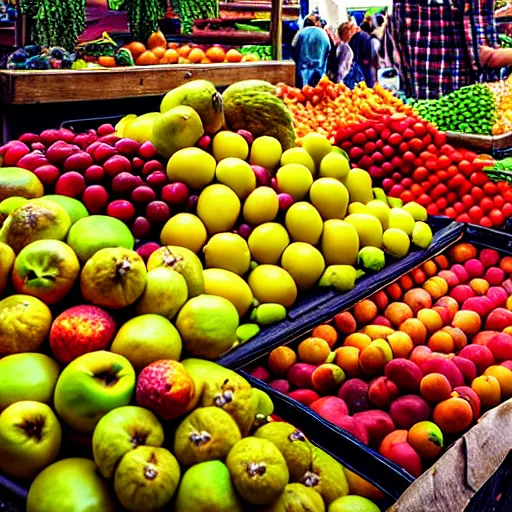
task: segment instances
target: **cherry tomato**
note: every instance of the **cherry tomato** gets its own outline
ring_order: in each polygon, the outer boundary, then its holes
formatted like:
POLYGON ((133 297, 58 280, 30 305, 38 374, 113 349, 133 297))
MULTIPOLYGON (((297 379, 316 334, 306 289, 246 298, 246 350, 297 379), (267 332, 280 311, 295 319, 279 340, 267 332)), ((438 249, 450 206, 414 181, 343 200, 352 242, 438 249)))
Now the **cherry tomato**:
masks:
POLYGON ((428 180, 433 186, 437 185, 440 181, 438 177, 435 175, 430 175, 430 178, 429 176, 428 180))
POLYGON ((494 226, 498 227, 504 224, 505 219, 503 214, 500 210, 496 209, 494 209, 489 213, 489 217, 492 222, 494 226))
POLYGON ((407 203, 415 200, 415 198, 411 191, 407 190, 400 194, 400 198, 403 202, 405 204, 407 203))
POLYGON ((418 167, 413 173, 413 179, 417 182, 423 181, 423 180, 427 179, 427 178, 429 174, 428 170, 424 167, 418 167))
POLYGON ((480 208, 485 212, 489 212, 494 208, 494 204, 492 199, 488 197, 483 197, 479 204, 480 208))
POLYGON ((482 209, 478 206, 474 206, 469 209, 468 213, 472 221, 476 223, 477 222, 483 217, 483 213, 482 209))
POLYGON ((475 201, 473 197, 471 195, 467 194, 462 197, 462 202, 466 209, 467 209, 474 205, 475 201))
POLYGON ((436 172, 436 174, 440 181, 445 182, 447 178, 447 172, 444 170, 440 170, 436 172))
POLYGON ((470 182, 474 185, 479 185, 481 186, 488 182, 489 180, 488 176, 484 173, 482 172, 474 172, 469 176, 470 182))
POLYGON ((446 196, 448 203, 448 204, 452 204, 456 202, 458 198, 457 194, 455 192, 451 191, 446 196))
MULTIPOLYGON (((429 171, 433 172, 439 169, 438 159, 434 156, 433 156, 426 161, 425 166, 429 171)), ((447 171, 437 171, 439 172, 443 172, 445 173, 447 171)))
POLYGON ((415 156, 411 151, 406 151, 403 156, 403 158, 404 162, 409 163, 413 163, 416 157, 415 156))
POLYGON ((497 185, 491 181, 487 182, 486 182, 483 187, 484 192, 489 196, 494 196, 498 191, 497 185))
POLYGON ((425 135, 427 133, 427 129, 426 128, 421 122, 416 122, 412 127, 412 128, 416 134, 417 135, 421 137, 425 135))
POLYGON ((402 186, 407 189, 409 189, 414 182, 410 177, 405 177, 401 182, 402 186))
POLYGON ((485 216, 480 219, 479 225, 484 227, 489 228, 493 227, 493 224, 490 218, 486 216, 485 216))
POLYGON ((445 197, 441 197, 437 199, 436 202, 437 205, 440 210, 444 210, 447 207, 448 203, 447 199, 445 197))
POLYGON ((432 188, 432 184, 427 180, 425 180, 420 183, 421 188, 426 192, 427 192, 432 188))
POLYGON ((434 154, 429 152, 430 151, 424 151, 420 153, 420 158, 424 161, 426 162, 427 161, 431 158, 435 156, 434 154))
POLYGON ((505 191, 503 195, 506 202, 512 202, 512 187, 505 191))
POLYGON ((456 215, 457 215, 456 212, 453 207, 447 207, 445 211, 445 215, 451 219, 455 219, 456 215))
POLYGON ((459 202, 455 202, 453 205, 454 210, 459 214, 463 213, 465 211, 465 207, 462 202, 458 201, 459 202))
POLYGON ((401 142, 398 146, 398 151, 400 154, 404 154, 408 151, 409 147, 407 142, 401 142))
POLYGON ((439 209, 435 203, 431 203, 426 207, 428 215, 438 215, 439 213, 439 209))
POLYGON ((382 186, 385 191, 387 191, 391 189, 391 188, 394 184, 394 180, 390 178, 385 178, 382 183, 382 186))
POLYGON ((374 153, 376 150, 376 145, 374 142, 370 141, 369 141, 365 143, 364 147, 364 151, 366 155, 370 155, 374 153))
POLYGON ((480 201, 484 196, 485 198, 485 194, 481 188, 477 187, 473 187, 471 190, 471 194, 473 198, 476 201, 480 201))
POLYGON ((390 144, 394 146, 397 146, 401 144, 403 140, 403 136, 398 133, 391 133, 388 138, 389 145, 390 144))
POLYGON ((501 209, 502 212, 505 218, 508 218, 512 216, 512 204, 510 203, 505 203, 501 209))
POLYGON ((428 151, 434 155, 436 155, 436 157, 439 153, 438 147, 436 145, 432 144, 428 144, 427 148, 427 152, 428 151))
POLYGON ((452 178, 460 174, 462 176, 459 172, 457 166, 453 165, 449 165, 447 169, 446 170, 448 178, 452 178))
POLYGON ((444 155, 449 156, 451 159, 451 155, 455 152, 455 148, 449 144, 445 144, 441 146, 440 153, 444 155))
POLYGON ((504 198, 500 195, 498 194, 494 196, 493 201, 495 207, 499 209, 500 209, 504 206, 505 202, 504 198))
POLYGON ((471 219, 467 213, 463 213, 457 217, 456 218, 455 220, 459 222, 464 222, 468 223, 471 222, 471 219))
MULTIPOLYGON (((419 154, 423 148, 424 144, 422 140, 418 138, 414 137, 416 138, 412 138, 409 142, 409 147, 411 151, 417 154, 419 154)), ((404 132, 404 137, 408 138, 407 137, 406 134, 404 132)))
POLYGON ((432 204, 432 198, 427 194, 421 194, 416 200, 417 203, 421 205, 425 207, 426 207, 431 204, 432 204))
POLYGON ((461 162, 464 159, 462 155, 459 151, 453 151, 450 156, 452 162, 457 163, 461 162))
POLYGON ((454 189, 459 189, 466 181, 465 177, 461 174, 457 174, 451 178, 448 182, 448 187, 453 190, 454 189))

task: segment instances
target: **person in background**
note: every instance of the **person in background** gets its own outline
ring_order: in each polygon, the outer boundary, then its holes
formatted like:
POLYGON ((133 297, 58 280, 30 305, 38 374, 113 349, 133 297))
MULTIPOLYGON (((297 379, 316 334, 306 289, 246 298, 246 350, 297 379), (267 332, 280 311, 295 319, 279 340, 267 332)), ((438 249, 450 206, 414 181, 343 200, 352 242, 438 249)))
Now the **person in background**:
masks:
POLYGON ((381 48, 384 42, 385 24, 385 17, 381 14, 377 14, 374 19, 375 19, 374 25, 375 27, 370 35, 372 43, 373 51, 376 56, 377 64, 377 70, 379 67, 383 67, 384 64, 379 57, 381 52, 381 48))
POLYGON ((376 80, 377 55, 374 52, 370 35, 373 29, 372 25, 367 21, 365 20, 361 25, 360 29, 356 29, 356 33, 352 35, 349 43, 354 55, 354 60, 362 71, 366 84, 370 87, 374 87, 376 80))
POLYGON ((305 85, 316 86, 327 70, 327 63, 331 46, 329 38, 326 32, 320 27, 320 23, 316 16, 309 16, 304 23, 304 28, 299 31, 292 42, 293 53, 293 57, 296 63, 296 86, 301 88, 305 85))
POLYGON ((336 83, 342 82, 351 70, 354 58, 354 54, 349 44, 354 28, 348 21, 340 25, 338 29, 339 42, 336 49, 336 61, 337 66, 336 83))

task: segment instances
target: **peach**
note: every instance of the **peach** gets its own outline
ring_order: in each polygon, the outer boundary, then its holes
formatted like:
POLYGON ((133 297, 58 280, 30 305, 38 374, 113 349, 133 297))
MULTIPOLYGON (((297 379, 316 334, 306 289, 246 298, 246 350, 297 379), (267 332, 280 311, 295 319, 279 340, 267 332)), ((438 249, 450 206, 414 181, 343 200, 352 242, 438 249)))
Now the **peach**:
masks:
POLYGON ((497 308, 492 311, 488 316, 485 323, 485 329, 487 330, 502 331, 506 328, 512 326, 512 312, 507 309, 503 308, 497 308))
POLYGON ((437 403, 450 397, 450 394, 452 390, 452 386, 448 380, 444 375, 437 373, 432 373, 423 377, 420 384, 420 393, 423 398, 429 402, 437 403))
POLYGON ((453 298, 449 296, 442 296, 435 304, 435 306, 442 307, 446 309, 450 313, 451 317, 450 321, 451 321, 459 309, 459 305, 457 301, 453 298))
POLYGON ((428 332, 431 333, 435 332, 443 327, 444 323, 442 318, 437 311, 430 309, 421 309, 417 314, 417 318, 424 324, 428 332))
POLYGON ((357 330, 357 326, 356 321, 352 314, 347 311, 337 314, 334 318, 334 322, 336 326, 340 333, 348 335, 353 333, 357 330))
POLYGON ((433 459, 439 456, 443 448, 443 433, 435 423, 428 421, 422 421, 412 426, 408 433, 408 442, 419 455, 421 458, 428 459, 433 459))
POLYGON ((398 331, 388 336, 387 340, 392 350, 394 358, 405 358, 409 356, 414 347, 414 343, 408 334, 398 331))
POLYGON ((393 354, 390 345, 384 339, 379 339, 372 341, 369 346, 361 352, 359 360, 361 368, 365 374, 373 374, 383 369, 387 363, 393 359, 393 354))
POLYGON ((384 494, 376 487, 348 469, 349 468, 344 467, 344 470, 349 487, 349 494, 361 496, 373 501, 376 501, 384 498, 384 494))
POLYGON ((501 285, 505 279, 505 274, 503 270, 497 267, 488 268, 484 275, 484 279, 491 285, 501 285))
POLYGON ((478 332, 473 338, 472 341, 473 345, 474 344, 486 346, 488 342, 491 338, 497 334, 495 331, 484 331, 486 330, 478 332))
POLYGON ((453 352, 455 347, 454 341, 450 333, 441 330, 432 334, 427 343, 428 347, 433 351, 448 354, 453 352))
POLYGON ((380 325, 385 326, 390 328, 392 327, 392 323, 385 317, 381 315, 379 315, 372 321, 373 325, 380 325))
POLYGON ((475 312, 481 317, 485 317, 494 307, 493 301, 487 297, 474 297, 466 300, 462 305, 461 309, 475 312))
POLYGON ((405 395, 398 398, 391 404, 389 413, 397 428, 409 429, 415 423, 429 419, 431 415, 431 409, 427 402, 421 397, 414 395, 405 395))
POLYGON ((415 283, 417 285, 421 285, 425 282, 426 278, 426 274, 425 273, 422 269, 418 268, 417 269, 413 269, 409 274, 415 283))
POLYGON ((468 282, 470 278, 466 270, 463 265, 457 264, 456 264, 451 267, 451 271, 455 273, 461 284, 468 282))
POLYGON ((449 288, 448 284, 443 278, 436 276, 430 278, 424 283, 423 288, 430 294, 433 299, 438 299, 448 292, 449 288))
POLYGON ((478 277, 482 277, 484 274, 485 270, 483 265, 479 260, 475 259, 470 259, 464 263, 464 267, 467 272, 469 277, 471 278, 478 277))
POLYGON ((445 255, 439 255, 433 258, 438 267, 443 270, 449 268, 450 264, 450 263, 448 259, 445 255))
POLYGON ((389 299, 385 292, 381 290, 372 296, 371 299, 377 306, 380 311, 384 311, 389 303, 389 299))
POLYGON ((492 351, 486 346, 480 345, 476 345, 472 344, 465 347, 460 351, 458 355, 463 358, 471 360, 475 365, 477 370, 477 374, 482 374, 485 370, 485 369, 494 364, 494 357, 492 351))
POLYGON ((473 420, 473 412, 469 403, 465 399, 452 397, 437 404, 433 413, 433 420, 444 433, 449 434, 456 434, 464 431, 470 426, 473 420))
POLYGON ((314 391, 310 389, 298 389, 288 393, 288 396, 302 404, 306 406, 310 406, 314 402, 320 399, 320 396, 314 391))
POLYGON ((453 356, 450 360, 456 365, 463 375, 464 379, 466 383, 471 383, 477 375, 477 370, 476 366, 472 360, 458 356, 453 356))
POLYGON ((378 447, 383 439, 390 433, 396 429, 393 421, 387 412, 376 410, 369 410, 354 414, 354 417, 362 423, 368 433, 370 444, 378 447))
POLYGON ((419 364, 420 368, 423 372, 425 376, 432 373, 439 373, 445 376, 448 380, 453 388, 457 386, 462 386, 464 383, 464 379, 463 375, 457 366, 450 360, 437 356, 432 355, 432 356, 419 364))
POLYGON ((510 256, 506 256, 500 260, 500 264, 499 266, 504 272, 508 274, 512 274, 512 257, 510 256))
POLYGON ((495 378, 498 382, 500 386, 501 392, 501 399, 504 400, 508 399, 512 397, 512 372, 508 367, 494 365, 487 368, 484 373, 484 376, 491 376, 495 378))
POLYGON ((382 409, 387 409, 393 400, 398 396, 399 392, 398 387, 391 380, 386 377, 379 377, 370 382, 368 393, 368 401, 373 405, 382 409))
POLYGON ((473 419, 476 420, 480 417, 481 409, 481 404, 480 399, 476 392, 472 388, 468 386, 460 386, 455 388, 451 395, 454 398, 461 398, 467 401, 472 409, 473 415, 473 419))
POLYGON ((415 318, 408 319, 400 325, 399 330, 407 334, 411 339, 414 345, 421 345, 425 343, 427 336, 427 330, 424 324, 419 320, 415 318))
POLYGON ((372 340, 368 335, 361 333, 353 333, 346 337, 343 343, 343 347, 356 347, 361 353, 365 349, 371 344, 372 340))
POLYGON ((268 382, 270 380, 271 376, 271 375, 265 367, 261 366, 256 366, 251 372, 250 370, 250 375, 255 378, 264 382, 268 382))
POLYGON ((407 304, 399 302, 393 302, 385 309, 384 315, 391 323, 397 327, 406 320, 413 317, 413 312, 411 308, 407 304))
POLYGON ((488 281, 482 278, 473 278, 469 283, 469 285, 473 291, 474 291, 477 296, 481 296, 486 294, 490 286, 488 281))
POLYGON ((422 309, 427 309, 431 307, 432 303, 432 298, 430 294, 426 290, 419 288, 414 288, 406 292, 404 296, 404 302, 410 307, 414 314, 416 314, 422 309))
POLYGON ((324 339, 311 337, 301 342, 298 347, 298 355, 301 362, 316 365, 324 363, 330 354, 331 352, 329 344, 324 339))
POLYGON ((475 292, 473 290, 469 285, 462 284, 454 287, 450 292, 450 296, 458 302, 458 304, 462 304, 468 299, 475 296, 475 292))
POLYGON ((425 273, 428 276, 432 276, 436 275, 438 270, 436 264, 433 260, 429 260, 422 265, 422 269, 425 273))
POLYGON ((481 403, 484 408, 490 408, 494 407, 500 403, 501 393, 501 388, 498 379, 491 375, 481 375, 472 381, 471 387, 477 394, 479 396, 481 403))
POLYGON ((400 301, 403 295, 403 291, 398 283, 393 283, 388 286, 385 290, 390 299, 396 301, 400 301))
POLYGON ((399 284, 404 291, 406 291, 414 287, 415 284, 410 276, 406 274, 399 279, 399 284))
POLYGON ((408 434, 408 430, 395 430, 384 438, 379 448, 379 453, 390 460, 394 462, 409 472, 412 476, 417 477, 422 473, 422 462, 420 457, 418 454, 407 441, 408 434))
POLYGON ((386 339, 387 337, 395 332, 394 329, 385 326, 375 325, 369 325, 362 328, 359 332, 365 334, 370 337, 372 341, 379 339, 386 339))
POLYGON ((365 325, 371 323, 373 319, 377 316, 378 310, 376 305, 372 300, 366 299, 356 304, 353 308, 353 313, 359 325, 365 325))
POLYGON ((454 272, 450 270, 443 270, 438 273, 438 276, 445 280, 450 288, 452 288, 456 286, 460 283, 459 279, 455 273, 456 272, 454 272))
POLYGON ((343 382, 345 378, 345 373, 340 367, 334 364, 322 364, 316 368, 312 375, 312 384, 314 389, 319 392, 324 393, 337 386, 343 382))
POLYGON ((446 332, 450 334, 453 340, 454 344, 454 350, 459 351, 467 345, 468 341, 466 334, 460 329, 448 326, 446 326, 440 331, 446 332))
POLYGON ((451 248, 448 252, 448 258, 452 261, 459 263, 463 263, 477 256, 477 251, 476 247, 469 243, 463 242, 458 244, 451 248))
POLYGON ((296 363, 290 367, 286 375, 289 382, 293 385, 299 388, 312 388, 312 375, 317 366, 309 364, 303 363, 296 363))
POLYGON ((368 390, 369 386, 368 383, 358 378, 352 378, 343 383, 338 392, 337 396, 343 400, 347 405, 351 414, 363 411, 368 409, 368 390))
POLYGON ((420 368, 413 362, 403 358, 397 358, 388 363, 385 368, 385 376, 397 385, 400 390, 403 391, 413 392, 419 389, 423 374, 420 368))
POLYGON ((461 310, 456 313, 451 326, 457 328, 461 329, 465 334, 471 336, 477 333, 481 328, 481 318, 476 312, 468 310, 461 310))
POLYGON ((354 417, 346 415, 342 416, 330 421, 334 424, 350 433, 360 441, 367 445, 369 444, 369 436, 367 431, 362 422, 354 417))
POLYGON ((438 313, 442 320, 444 325, 449 324, 450 324, 453 319, 453 317, 450 312, 450 311, 443 307, 439 306, 434 306, 430 309, 438 313))
POLYGON ((409 360, 415 363, 421 368, 423 363, 433 355, 431 349, 426 346, 416 346, 413 350, 409 358, 409 360))
POLYGON ((500 366, 503 366, 511 370, 512 372, 512 362, 511 360, 507 360, 500 363, 500 366))
POLYGON ((295 351, 290 348, 285 346, 281 346, 271 351, 268 358, 267 365, 269 369, 273 374, 281 376, 281 375, 285 375, 288 370, 296 363, 297 357, 295 351))
POLYGON ((269 381, 269 386, 279 392, 287 395, 290 389, 290 384, 287 380, 283 379, 277 379, 270 382, 269 381))
POLYGON ((347 406, 343 400, 337 397, 331 396, 325 396, 310 404, 309 407, 323 418, 334 423, 339 417, 348 415, 349 411, 347 406))
POLYGON ((494 266, 498 263, 500 259, 500 255, 497 251, 493 249, 486 248, 481 251, 479 255, 479 259, 486 268, 494 266))
POLYGON ((353 377, 359 375, 360 373, 359 359, 360 351, 358 348, 350 346, 344 346, 335 350, 335 362, 348 376, 353 377))
POLYGON ((312 333, 312 337, 320 338, 326 341, 331 349, 334 347, 338 339, 338 335, 335 328, 333 326, 326 324, 317 326, 312 333))
POLYGON ((499 286, 491 286, 488 291, 486 296, 490 299, 494 307, 507 307, 508 310, 512 309, 507 306, 509 297, 507 291, 503 287, 499 286))

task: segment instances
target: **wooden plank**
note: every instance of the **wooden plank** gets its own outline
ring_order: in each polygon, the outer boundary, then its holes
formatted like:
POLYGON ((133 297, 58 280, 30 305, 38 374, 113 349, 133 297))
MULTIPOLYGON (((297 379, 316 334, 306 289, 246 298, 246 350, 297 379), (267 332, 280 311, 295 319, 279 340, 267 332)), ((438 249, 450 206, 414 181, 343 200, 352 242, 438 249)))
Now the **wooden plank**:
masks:
POLYGON ((282 82, 294 85, 294 65, 292 61, 261 62, 230 64, 186 65, 165 65, 125 68, 73 70, 25 71, 0 71, 0 103, 9 105, 21 104, 56 103, 78 101, 110 100, 148 96, 158 96, 190 80, 199 79, 209 80, 218 87, 225 87, 239 80, 260 79, 276 84, 282 82))
POLYGON ((272 55, 273 59, 278 60, 282 60, 282 14, 283 0, 272 0, 271 23, 270 31, 272 48, 272 55))

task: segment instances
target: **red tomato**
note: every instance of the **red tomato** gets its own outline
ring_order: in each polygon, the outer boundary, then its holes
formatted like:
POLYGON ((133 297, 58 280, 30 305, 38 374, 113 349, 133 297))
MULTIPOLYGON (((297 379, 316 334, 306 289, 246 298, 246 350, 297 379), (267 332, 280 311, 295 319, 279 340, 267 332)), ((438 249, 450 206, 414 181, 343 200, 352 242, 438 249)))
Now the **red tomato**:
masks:
POLYGON ((446 139, 447 139, 446 133, 442 132, 438 132, 436 128, 436 132, 434 132, 434 143, 439 147, 446 143, 446 139))
POLYGON ((459 172, 458 168, 454 165, 450 165, 446 170, 448 178, 452 178, 458 175, 459 175, 462 177, 463 177, 459 172))
MULTIPOLYGON (((462 174, 457 174, 451 178, 448 182, 448 187, 451 189, 459 189, 466 181, 466 180, 462 174)), ((450 171, 447 171, 447 175, 448 173, 450 171)))
POLYGON ((384 142, 380 139, 378 140, 376 140, 375 144, 377 149, 381 149, 384 145, 384 142))
POLYGON ((427 161, 431 158, 435 156, 434 154, 428 151, 424 151, 420 153, 420 158, 424 161, 426 162, 427 161))
POLYGON ((403 159, 397 156, 394 156, 390 162, 394 168, 401 168, 401 167, 403 164, 403 159))
POLYGON ((421 137, 425 135, 427 133, 427 129, 426 128, 421 122, 416 122, 412 127, 412 128, 416 134, 417 135, 421 137))
POLYGON ((498 188, 496 184, 491 181, 484 183, 483 189, 485 193, 489 196, 493 196, 497 194, 498 190, 498 188))
POLYGON ((494 208, 494 204, 492 199, 488 197, 483 197, 479 204, 481 209, 485 212, 489 212, 494 208))
POLYGON ((505 203, 505 201, 503 197, 500 195, 498 194, 493 197, 493 202, 495 207, 499 209, 501 209, 505 203))
POLYGON ((413 173, 413 179, 417 182, 423 181, 423 180, 427 179, 427 178, 429 174, 428 170, 424 167, 418 167, 413 173))
POLYGON ((432 144, 428 144, 427 148, 427 152, 428 151, 433 154, 437 156, 439 152, 438 148, 436 145, 432 144))
POLYGON ((475 202, 474 199, 471 195, 467 194, 462 197, 462 202, 466 209, 474 205, 475 202))
POLYGON ((512 202, 512 188, 510 188, 506 190, 503 195, 506 202, 512 202))
POLYGON ((429 183, 434 186, 438 184, 439 184, 440 180, 439 179, 436 175, 430 175, 428 179, 429 183))
MULTIPOLYGON (((428 170, 432 172, 436 171, 439 167, 438 165, 438 161, 437 157, 433 156, 428 160, 426 161, 425 166, 428 170)), ((441 171, 444 172, 446 171, 441 171)))
POLYGON ((429 195, 424 193, 425 194, 421 194, 416 200, 418 203, 419 204, 425 207, 432 203, 432 199, 429 195))
POLYGON ((503 193, 505 191, 509 188, 509 186, 507 182, 498 182, 497 185, 499 191, 503 193))
MULTIPOLYGON (((424 144, 422 140, 418 138, 414 137, 416 138, 412 138, 409 142, 409 146, 410 150, 417 154, 419 154, 423 148, 424 144)), ((403 136, 407 138, 405 131, 403 136)))
POLYGON ((480 219, 479 225, 484 227, 489 228, 493 227, 493 224, 490 218, 486 216, 485 216, 480 219))
POLYGON ((475 152, 466 150, 465 155, 465 159, 471 162, 473 162, 478 156, 475 152))
POLYGON ((489 217, 493 224, 493 225, 497 227, 502 225, 503 223, 504 225, 505 219, 503 214, 500 210, 496 209, 494 209, 489 213, 489 217))
POLYGON ((455 148, 449 144, 445 144, 441 146, 440 150, 441 154, 448 156, 452 157, 450 156, 455 152, 455 148))
POLYGON ((447 207, 445 211, 445 215, 451 219, 455 219, 455 218, 457 214, 453 207, 447 207))
POLYGON ((439 183, 441 184, 436 185, 431 194, 434 199, 436 199, 445 196, 448 192, 448 188, 443 183, 439 183))
POLYGON ((403 137, 407 140, 412 139, 415 137, 415 133, 411 128, 407 128, 401 133, 403 133, 403 137))
POLYGON ((419 184, 415 183, 411 185, 410 190, 416 197, 420 196, 424 191, 422 187, 419 184))
POLYGON ((453 204, 453 207, 457 214, 463 213, 465 211, 465 207, 462 202, 458 201, 453 204))
MULTIPOLYGON (((438 167, 441 169, 445 169, 449 170, 451 162, 451 161, 448 156, 442 155, 438 157, 438 167)), ((455 173, 457 172, 457 168, 455 166, 451 166, 455 169, 455 173)))
POLYGON ((390 144, 394 146, 397 146, 401 144, 403 140, 403 136, 398 133, 391 133, 391 134, 388 138, 389 145, 390 144))
POLYGON ((462 155, 459 151, 454 150, 451 154, 450 157, 452 162, 456 163, 460 162, 464 159, 462 155))
POLYGON ((461 160, 458 164, 459 171, 465 176, 469 176, 473 171, 474 170, 472 164, 466 160, 461 160))
POLYGON ((463 213, 457 217, 456 218, 455 220, 459 222, 467 222, 467 223, 471 222, 471 219, 467 213, 463 213))
POLYGON ((405 204, 407 203, 415 200, 415 198, 411 191, 405 191, 400 194, 400 198, 403 202, 405 204))
POLYGON ((414 160, 413 164, 414 168, 420 167, 423 166, 424 162, 421 158, 418 157, 414 160))
POLYGON ((469 176, 470 182, 474 185, 483 185, 489 181, 488 175, 482 172, 474 172, 469 176))
POLYGON ((505 218, 508 218, 512 216, 512 204, 510 203, 505 203, 501 209, 502 212, 505 218))
POLYGON ((421 182, 420 185, 425 192, 427 192, 432 188, 432 184, 427 180, 425 180, 421 182))
POLYGON ((446 181, 447 177, 447 172, 443 170, 440 170, 436 172, 437 177, 443 182, 446 181))
POLYGON ((448 203, 448 204, 452 204, 456 202, 458 198, 457 194, 455 192, 451 191, 446 196, 448 203))
POLYGON ((409 163, 413 163, 416 157, 415 156, 411 151, 406 151, 403 156, 403 158, 404 162, 409 163))
POLYGON ((483 217, 483 213, 482 209, 478 206, 474 206, 469 209, 468 213, 472 221, 476 223, 477 222, 483 217))
POLYGON ((471 190, 471 194, 473 198, 476 201, 480 201, 484 196, 485 198, 485 194, 481 188, 477 187, 473 187, 471 190))
POLYGON ((431 203, 426 207, 428 215, 438 215, 439 213, 439 209, 435 203, 431 203))
POLYGON ((448 205, 448 202, 446 198, 445 197, 441 197, 435 201, 440 210, 444 210, 448 205))

